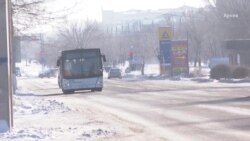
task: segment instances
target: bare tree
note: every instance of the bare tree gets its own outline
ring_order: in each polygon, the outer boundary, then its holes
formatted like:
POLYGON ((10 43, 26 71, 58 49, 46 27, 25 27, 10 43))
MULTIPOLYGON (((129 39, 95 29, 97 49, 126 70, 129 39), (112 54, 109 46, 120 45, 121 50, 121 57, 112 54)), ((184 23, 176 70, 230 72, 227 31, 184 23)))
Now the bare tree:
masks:
POLYGON ((64 49, 81 48, 91 48, 100 47, 101 44, 97 41, 99 41, 102 39, 103 35, 103 33, 100 27, 97 22, 86 21, 85 24, 79 23, 81 24, 76 23, 67 25, 66 27, 63 27, 59 29, 59 34, 58 32, 59 37, 59 41, 61 45, 64 49))
POLYGON ((138 54, 141 58, 142 59, 142 63, 141 74, 144 75, 145 64, 147 63, 146 61, 151 59, 155 57, 156 58, 158 54, 158 52, 156 55, 156 51, 158 47, 159 41, 158 43, 157 29, 152 26, 153 25, 148 25, 150 26, 143 27, 140 32, 139 35, 139 39, 138 43, 139 43, 137 47, 138 47, 138 54))
POLYGON ((188 38, 190 43, 189 50, 191 58, 192 59, 194 60, 194 66, 196 67, 198 62, 199 66, 200 68, 201 66, 201 62, 203 49, 204 35, 204 29, 203 25, 204 21, 203 17, 200 17, 199 13, 192 11, 191 11, 188 13, 187 24, 188 38))
POLYGON ((75 7, 76 3, 73 0, 72 5, 71 5, 60 10, 54 11, 56 10, 49 10, 47 6, 55 0, 11 0, 12 4, 12 17, 14 30, 14 34, 18 34, 20 35, 24 34, 27 30, 39 25, 43 24, 47 24, 53 22, 64 20, 66 15, 71 13, 71 9, 75 7))
POLYGON ((223 37, 223 34, 219 26, 220 22, 217 16, 214 12, 214 10, 215 9, 206 7, 207 8, 202 8, 195 11, 188 11, 184 17, 184 21, 181 22, 183 22, 185 27, 186 27, 186 31, 182 30, 183 33, 187 32, 187 37, 189 41, 189 55, 190 59, 194 61, 194 66, 196 67, 198 62, 198 66, 201 67, 201 61, 205 61, 211 57, 222 56, 222 45, 221 41, 223 37))

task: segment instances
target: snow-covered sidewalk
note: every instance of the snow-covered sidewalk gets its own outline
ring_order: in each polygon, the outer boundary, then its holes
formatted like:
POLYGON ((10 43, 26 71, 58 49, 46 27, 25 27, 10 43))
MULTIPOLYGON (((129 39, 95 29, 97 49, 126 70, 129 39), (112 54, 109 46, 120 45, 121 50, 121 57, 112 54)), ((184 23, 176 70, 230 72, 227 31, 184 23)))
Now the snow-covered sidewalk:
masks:
POLYGON ((79 108, 75 107, 71 107, 62 102, 56 100, 56 97, 46 97, 36 96, 31 93, 22 90, 18 90, 14 97, 14 128, 11 132, 0 134, 0 140, 12 140, 16 141, 39 140, 61 140, 86 140, 84 141, 92 140, 101 139, 109 137, 116 135, 116 131, 107 123, 98 117, 99 115, 92 110, 86 107, 79 108))

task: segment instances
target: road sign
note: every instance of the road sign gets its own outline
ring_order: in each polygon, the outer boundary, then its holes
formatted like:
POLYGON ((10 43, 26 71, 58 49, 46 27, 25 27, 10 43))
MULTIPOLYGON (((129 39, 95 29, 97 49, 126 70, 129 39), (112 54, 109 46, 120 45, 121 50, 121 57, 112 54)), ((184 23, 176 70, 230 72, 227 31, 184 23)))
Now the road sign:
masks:
POLYGON ((173 36, 173 29, 170 27, 159 27, 159 38, 160 42, 162 40, 172 40, 173 36))
POLYGON ((168 75, 168 77, 171 73, 171 41, 173 37, 173 31, 171 27, 159 27, 159 35, 160 51, 160 61, 161 67, 160 65, 161 71, 160 69, 161 74, 166 75, 168 75))
POLYGON ((161 60, 161 64, 164 64, 166 66, 170 66, 171 64, 171 48, 172 44, 171 46, 171 41, 160 41, 160 52, 161 60))
POLYGON ((167 41, 162 40, 161 42, 160 40, 160 65, 161 63, 160 69, 161 69, 160 71, 162 75, 170 76, 171 74, 171 48, 172 44, 171 46, 171 41, 167 40, 169 41, 165 40, 167 41))

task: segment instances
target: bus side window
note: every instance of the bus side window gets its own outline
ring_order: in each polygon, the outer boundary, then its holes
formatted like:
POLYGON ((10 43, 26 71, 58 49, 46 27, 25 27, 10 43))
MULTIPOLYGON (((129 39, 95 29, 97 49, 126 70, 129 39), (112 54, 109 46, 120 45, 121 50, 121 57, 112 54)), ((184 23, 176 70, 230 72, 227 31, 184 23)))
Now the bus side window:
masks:
POLYGON ((72 76, 72 71, 71 73, 73 60, 67 60, 69 59, 65 60, 64 71, 64 75, 67 76, 72 76))

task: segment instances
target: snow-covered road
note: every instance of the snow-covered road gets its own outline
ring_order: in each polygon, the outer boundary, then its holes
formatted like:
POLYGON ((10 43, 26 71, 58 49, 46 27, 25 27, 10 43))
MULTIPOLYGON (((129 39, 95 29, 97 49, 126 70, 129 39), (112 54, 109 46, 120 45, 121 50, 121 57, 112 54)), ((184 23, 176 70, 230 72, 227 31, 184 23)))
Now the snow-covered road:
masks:
POLYGON ((238 83, 234 84, 228 83, 189 81, 153 80, 105 80, 104 92, 93 93, 86 91, 64 96, 58 88, 56 79, 43 79, 33 78, 31 79, 19 79, 19 88, 29 91, 29 93, 21 91, 15 98, 15 107, 17 108, 15 112, 15 127, 12 133, 0 135, 0 139, 9 139, 22 140, 23 138, 31 140, 97 140, 152 141, 210 141, 214 140, 227 141, 250 141, 250 88, 249 83, 238 83))

